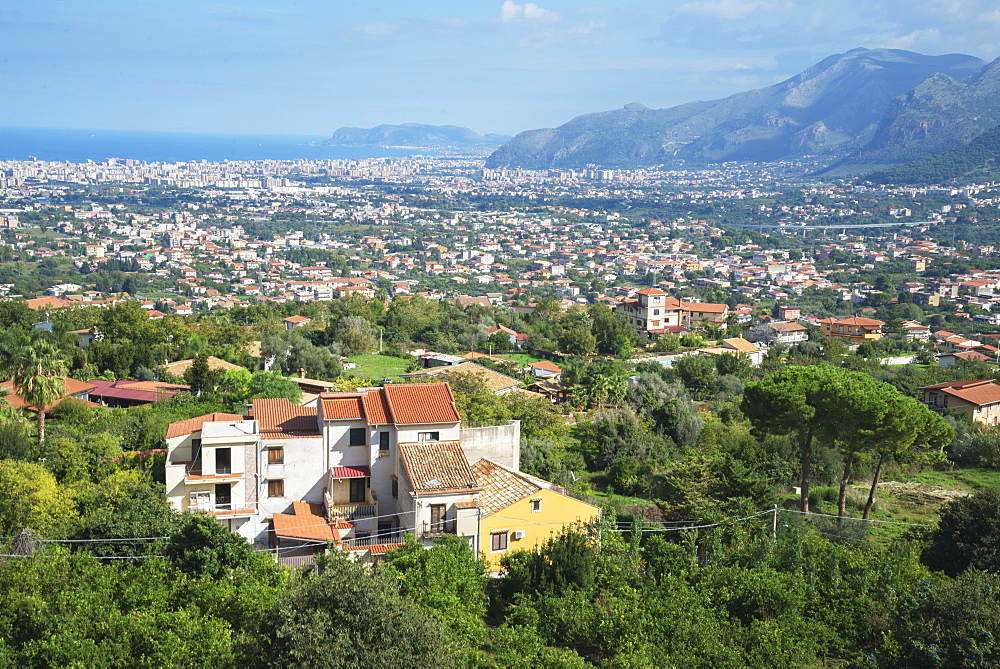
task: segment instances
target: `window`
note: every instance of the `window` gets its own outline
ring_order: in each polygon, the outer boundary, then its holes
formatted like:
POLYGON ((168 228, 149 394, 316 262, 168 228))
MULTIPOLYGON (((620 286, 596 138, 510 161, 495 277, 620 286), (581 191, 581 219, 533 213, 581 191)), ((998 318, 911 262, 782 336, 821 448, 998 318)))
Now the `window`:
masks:
POLYGON ((391 480, 391 493, 394 498, 398 498, 399 488, 399 483, 397 477, 393 476, 391 480))
POLYGON ((349 431, 349 446, 363 446, 367 444, 367 428, 351 428, 349 431))
POLYGON ((231 484, 225 483, 227 484, 215 484, 215 510, 227 510, 231 509, 232 498, 231 493, 231 484))
POLYGON ((276 480, 268 480, 268 497, 284 497, 284 481, 280 479, 276 480))
POLYGON ((505 530, 497 532, 491 532, 491 550, 495 552, 508 550, 508 532, 505 530))
POLYGON ((653 315, 656 316, 660 315, 660 310, 658 309, 653 309, 653 315))
POLYGON ((216 474, 232 474, 231 457, 231 448, 218 448, 216 451, 216 474))
POLYGON ((267 449, 268 461, 268 465, 279 465, 284 463, 284 447, 272 447, 267 449))
POLYGON ((446 506, 443 504, 430 504, 431 532, 442 532, 445 521, 446 506))
POLYGON ((422 442, 427 441, 439 441, 439 436, 440 434, 437 430, 432 432, 418 432, 418 441, 422 442))
POLYGON ((349 483, 350 487, 350 503, 355 504, 361 504, 367 501, 367 497, 366 493, 367 489, 367 478, 352 478, 349 483))
POLYGON ((531 512, 541 512, 541 507, 542 499, 531 499, 531 512))
POLYGON ((388 451, 390 447, 390 432, 379 432, 379 451, 388 451))

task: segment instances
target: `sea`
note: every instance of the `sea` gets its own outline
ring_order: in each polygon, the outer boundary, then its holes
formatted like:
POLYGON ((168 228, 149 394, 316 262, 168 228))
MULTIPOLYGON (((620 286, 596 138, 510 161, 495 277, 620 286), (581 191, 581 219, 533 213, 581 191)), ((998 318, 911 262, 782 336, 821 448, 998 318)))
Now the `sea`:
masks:
POLYGON ((66 161, 75 163, 102 162, 112 158, 137 160, 147 162, 170 162, 204 160, 212 162, 261 160, 334 159, 353 160, 414 155, 434 155, 432 151, 368 147, 317 146, 325 137, 273 135, 222 134, 38 128, 0 127, 0 160, 25 160, 66 161))

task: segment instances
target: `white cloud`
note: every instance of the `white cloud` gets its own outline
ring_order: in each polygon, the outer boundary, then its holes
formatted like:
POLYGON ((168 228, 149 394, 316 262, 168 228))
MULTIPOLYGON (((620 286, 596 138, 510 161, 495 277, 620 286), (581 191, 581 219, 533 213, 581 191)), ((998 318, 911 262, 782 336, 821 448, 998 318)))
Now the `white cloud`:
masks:
POLYGON ((543 23, 555 23, 561 20, 561 15, 557 12, 543 8, 536 4, 531 2, 527 2, 522 5, 517 4, 511 0, 505 0, 501 7, 499 18, 500 21, 505 23, 520 22, 543 23))
POLYGON ((881 45, 887 48, 908 49, 919 43, 938 42, 941 36, 939 30, 935 28, 928 28, 930 29, 916 30, 905 35, 893 36, 886 36, 882 41, 881 45))
POLYGON ((1000 23, 1000 10, 994 10, 996 11, 989 12, 980 17, 982 21, 993 22, 1000 23))
POLYGON ((369 37, 385 37, 394 33, 397 28, 395 25, 388 23, 369 23, 360 28, 361 33, 369 37))
POLYGON ((753 13, 793 8, 790 3, 773 0, 697 0, 680 6, 679 10, 690 13, 701 14, 728 19, 741 19, 753 13))

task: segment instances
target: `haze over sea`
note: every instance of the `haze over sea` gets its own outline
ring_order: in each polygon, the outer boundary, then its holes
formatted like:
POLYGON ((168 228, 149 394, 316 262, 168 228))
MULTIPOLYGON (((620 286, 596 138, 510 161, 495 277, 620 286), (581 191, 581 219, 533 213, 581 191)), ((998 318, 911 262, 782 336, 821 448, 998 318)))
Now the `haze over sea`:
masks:
POLYGON ((66 161, 80 163, 89 160, 100 162, 110 158, 133 159, 149 162, 169 162, 204 160, 215 162, 230 160, 360 159, 421 154, 430 155, 434 152, 374 147, 346 147, 310 145, 306 143, 323 141, 323 137, 272 135, 251 135, 129 131, 0 127, 0 160, 28 160, 29 156, 48 161, 66 161))

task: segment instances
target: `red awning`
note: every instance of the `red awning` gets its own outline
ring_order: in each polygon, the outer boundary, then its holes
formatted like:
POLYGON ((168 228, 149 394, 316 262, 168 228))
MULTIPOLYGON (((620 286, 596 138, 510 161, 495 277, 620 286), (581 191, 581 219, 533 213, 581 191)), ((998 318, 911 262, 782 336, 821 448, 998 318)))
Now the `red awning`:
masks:
POLYGON ((369 466, 365 465, 347 466, 332 467, 330 471, 331 478, 337 479, 354 478, 362 478, 371 476, 369 466))

